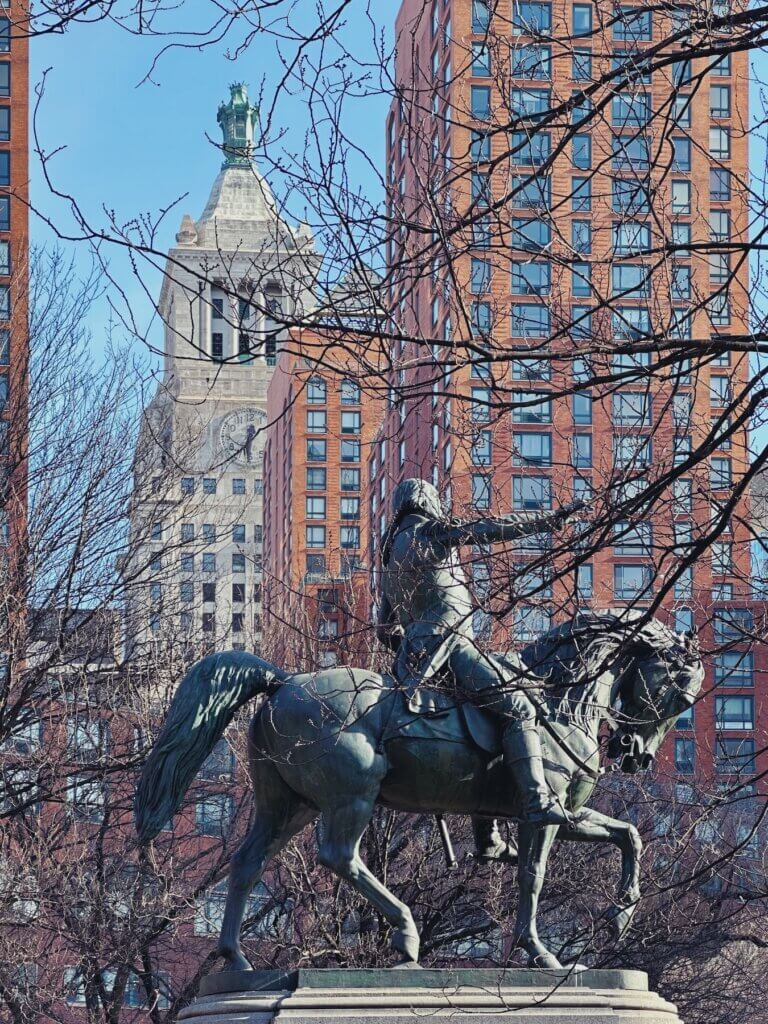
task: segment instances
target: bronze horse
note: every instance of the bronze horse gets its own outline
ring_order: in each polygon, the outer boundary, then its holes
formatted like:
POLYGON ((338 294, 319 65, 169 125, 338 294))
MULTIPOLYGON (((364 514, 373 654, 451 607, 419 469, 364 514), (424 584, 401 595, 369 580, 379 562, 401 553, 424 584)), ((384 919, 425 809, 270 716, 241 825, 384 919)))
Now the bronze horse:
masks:
MULTIPOLYGON (((192 779, 240 707, 258 695, 266 698, 250 724, 250 770, 255 800, 255 822, 231 863, 228 896, 218 949, 233 971, 250 969, 240 945, 240 931, 248 897, 271 859, 306 825, 320 816, 319 861, 358 890, 393 926, 392 945, 405 963, 418 964, 420 938, 410 910, 371 873, 360 857, 360 841, 377 804, 408 812, 465 814, 477 817, 517 818, 518 800, 500 763, 496 722, 482 711, 450 704, 436 715, 413 714, 406 695, 387 678, 362 669, 334 668, 310 674, 287 674, 252 654, 229 652, 208 656, 192 667, 182 682, 144 768, 134 803, 140 840, 150 841, 178 809, 192 779)), ((551 630, 523 652, 524 662, 541 681, 540 728, 548 783, 573 816, 569 827, 519 825, 519 907, 514 940, 527 953, 529 966, 555 968, 561 965, 538 937, 535 915, 553 839, 613 843, 622 853, 622 868, 617 901, 608 914, 617 938, 628 928, 638 900, 640 837, 634 826, 585 807, 599 777, 599 729, 608 720, 614 729, 608 748, 626 772, 648 767, 676 717, 695 700, 704 679, 696 644, 656 621, 590 613, 551 630)))

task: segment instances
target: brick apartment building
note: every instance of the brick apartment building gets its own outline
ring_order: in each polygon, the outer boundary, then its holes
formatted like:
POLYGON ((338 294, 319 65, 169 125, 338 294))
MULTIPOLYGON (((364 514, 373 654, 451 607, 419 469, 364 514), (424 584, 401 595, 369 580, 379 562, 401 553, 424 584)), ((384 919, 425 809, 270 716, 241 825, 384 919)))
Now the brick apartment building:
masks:
POLYGON ((292 342, 281 354, 267 393, 268 438, 265 450, 264 536, 265 606, 269 611, 270 653, 280 660, 283 643, 291 664, 332 664, 346 653, 369 646, 370 572, 364 557, 368 549, 368 516, 366 474, 372 439, 381 422, 383 404, 377 393, 376 380, 361 376, 362 361, 356 355, 352 339, 329 345, 329 339, 309 332, 294 332, 292 342))
POLYGON ((25 6, 15 0, 0 7, 0 420, 2 432, 2 454, 6 466, 4 475, 8 488, 4 499, 5 507, 0 514, 0 544, 10 545, 11 557, 6 564, 12 579, 23 572, 27 501, 27 399, 29 348, 28 321, 29 229, 28 225, 29 175, 28 143, 29 79, 28 43, 25 6))
MULTIPOLYGON (((728 29, 713 33, 710 56, 686 59, 680 33, 691 10, 660 12, 638 4, 463 0, 403 0, 396 20, 398 94, 387 119, 389 304, 403 333, 419 342, 394 346, 393 363, 415 367, 392 373, 390 406, 371 455, 371 561, 387 520, 393 486, 407 475, 432 479, 456 515, 544 509, 573 498, 604 494, 609 482, 615 521, 599 535, 599 550, 564 573, 551 564, 547 537, 527 542, 510 557, 521 589, 506 628, 520 642, 581 607, 648 608, 660 581, 673 573, 747 467, 746 429, 729 430, 723 409, 749 378, 748 356, 730 350, 690 365, 681 357, 655 367, 654 336, 680 343, 747 331, 748 266, 727 253, 728 243, 747 239, 747 56, 716 53, 727 45, 728 29), (674 471, 682 476, 660 493, 652 511, 631 504, 639 488, 674 471), (658 70, 646 71, 643 51, 664 54, 658 70), (599 378, 619 373, 627 378, 601 387, 599 378), (707 458, 688 460, 705 443, 707 458)), ((682 629, 697 623, 717 693, 697 704, 694 723, 684 719, 667 751, 682 774, 751 770, 751 753, 765 746, 761 686, 746 635, 756 609, 748 583, 750 534, 745 515, 733 515, 712 547, 677 578, 661 613, 682 629)), ((473 567, 478 594, 488 585, 489 564, 476 557, 473 567)), ((475 630, 486 636, 492 623, 481 611, 475 630)))

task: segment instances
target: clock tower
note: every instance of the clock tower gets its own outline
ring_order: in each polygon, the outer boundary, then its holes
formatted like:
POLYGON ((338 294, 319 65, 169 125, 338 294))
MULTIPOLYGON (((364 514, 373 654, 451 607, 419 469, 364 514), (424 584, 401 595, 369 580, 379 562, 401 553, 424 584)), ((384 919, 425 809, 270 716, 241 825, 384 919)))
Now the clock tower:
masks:
POLYGON ((134 493, 131 511, 131 551, 123 566, 130 645, 135 651, 152 644, 185 657, 200 650, 232 648, 259 649, 261 623, 263 454, 265 442, 267 387, 289 326, 311 312, 320 260, 307 227, 288 223, 278 211, 270 188, 253 161, 254 134, 258 126, 258 111, 249 103, 246 85, 237 82, 218 111, 223 161, 202 214, 197 220, 185 213, 167 259, 158 307, 164 327, 163 368, 156 392, 144 413, 135 459, 134 493))

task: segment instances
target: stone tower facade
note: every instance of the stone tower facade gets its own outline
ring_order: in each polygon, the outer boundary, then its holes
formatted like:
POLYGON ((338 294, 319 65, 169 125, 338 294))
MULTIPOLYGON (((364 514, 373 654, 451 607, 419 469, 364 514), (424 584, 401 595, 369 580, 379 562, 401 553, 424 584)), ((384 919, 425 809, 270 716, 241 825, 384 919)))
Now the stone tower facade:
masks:
POLYGON ((224 160, 202 215, 196 221, 186 214, 167 259, 158 309, 164 325, 164 366, 155 394, 145 411, 136 452, 131 551, 124 564, 129 642, 135 652, 148 645, 161 645, 164 652, 239 647, 258 649, 261 628, 262 466, 265 437, 267 387, 289 326, 310 312, 320 259, 307 228, 290 226, 280 215, 270 188, 253 163, 253 136, 259 119, 243 84, 234 84, 229 101, 218 110, 224 160))

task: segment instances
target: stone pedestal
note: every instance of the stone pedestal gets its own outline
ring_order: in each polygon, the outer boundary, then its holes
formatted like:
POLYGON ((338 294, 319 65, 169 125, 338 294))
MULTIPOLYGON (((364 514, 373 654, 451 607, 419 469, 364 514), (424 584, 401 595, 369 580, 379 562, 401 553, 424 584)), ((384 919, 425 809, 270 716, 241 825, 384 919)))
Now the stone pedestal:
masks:
POLYGON ((648 990, 647 976, 643 972, 611 970, 555 971, 515 969, 451 970, 424 969, 330 970, 303 969, 291 972, 234 972, 214 974, 203 980, 199 998, 180 1014, 179 1020, 194 1024, 269 1024, 273 1021, 295 1024, 325 1024, 358 1021, 362 1024, 418 1024, 420 1019, 441 1016, 467 1020, 469 1024, 681 1024, 676 1007, 648 990))

